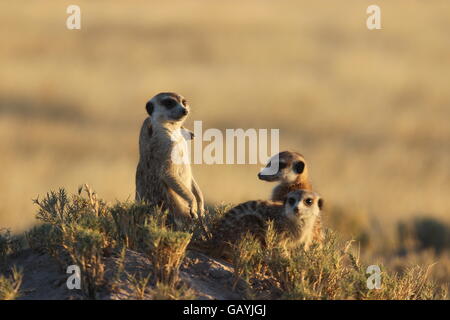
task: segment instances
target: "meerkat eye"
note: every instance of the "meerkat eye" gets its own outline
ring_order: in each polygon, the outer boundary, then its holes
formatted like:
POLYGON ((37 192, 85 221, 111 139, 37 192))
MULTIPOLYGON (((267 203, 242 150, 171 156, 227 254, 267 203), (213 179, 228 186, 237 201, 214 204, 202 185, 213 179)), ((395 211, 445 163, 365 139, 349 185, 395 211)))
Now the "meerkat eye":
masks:
POLYGON ((296 199, 294 198, 290 198, 288 199, 288 203, 290 206, 294 206, 296 202, 296 199))
POLYGON ((306 206, 311 206, 313 203, 314 202, 313 199, 309 198, 306 198, 308 199, 304 199, 306 200, 304 201, 306 206))
POLYGON ((293 168, 293 169, 296 174, 300 174, 303 173, 303 172, 305 168, 305 163, 302 161, 298 161, 294 163, 293 168))
POLYGON ((167 109, 171 109, 175 107, 177 103, 175 100, 168 98, 170 99, 165 99, 161 101, 161 104, 167 108, 167 109))

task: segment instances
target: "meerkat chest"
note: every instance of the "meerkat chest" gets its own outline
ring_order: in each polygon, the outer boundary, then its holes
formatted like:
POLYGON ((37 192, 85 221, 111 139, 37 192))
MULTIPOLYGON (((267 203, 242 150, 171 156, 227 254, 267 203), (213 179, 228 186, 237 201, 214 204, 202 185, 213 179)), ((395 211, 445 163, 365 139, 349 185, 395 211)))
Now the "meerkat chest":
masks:
POLYGON ((190 184, 191 180, 190 156, 188 144, 186 138, 183 134, 181 129, 171 132, 170 137, 172 147, 171 154, 171 160, 175 173, 184 180, 186 184, 190 184))
POLYGON ((306 244, 304 245, 308 246, 312 239, 313 235, 313 230, 316 219, 315 217, 309 217, 303 221, 303 225, 301 231, 301 233, 300 242, 306 244))

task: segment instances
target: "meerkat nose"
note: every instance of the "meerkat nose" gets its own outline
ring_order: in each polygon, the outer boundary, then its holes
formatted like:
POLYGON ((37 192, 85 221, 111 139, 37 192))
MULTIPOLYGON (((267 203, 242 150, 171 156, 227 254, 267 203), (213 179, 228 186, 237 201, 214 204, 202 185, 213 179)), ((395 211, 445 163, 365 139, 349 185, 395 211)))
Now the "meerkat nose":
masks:
POLYGON ((185 108, 182 109, 182 114, 185 115, 189 114, 188 113, 188 110, 185 108))

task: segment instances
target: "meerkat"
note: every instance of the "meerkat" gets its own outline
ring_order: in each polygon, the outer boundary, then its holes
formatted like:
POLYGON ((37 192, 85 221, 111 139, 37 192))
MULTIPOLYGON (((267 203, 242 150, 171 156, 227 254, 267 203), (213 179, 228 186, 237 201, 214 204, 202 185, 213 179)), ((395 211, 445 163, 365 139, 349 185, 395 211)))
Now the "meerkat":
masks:
POLYGON ((247 233, 251 234, 265 246, 266 235, 269 221, 273 221, 273 226, 279 242, 287 248, 292 248, 301 245, 308 249, 313 238, 315 221, 319 218, 323 203, 322 198, 317 193, 306 190, 297 190, 289 193, 284 202, 274 201, 266 201, 262 200, 245 202, 229 210, 219 222, 213 227, 212 236, 210 243, 210 253, 214 256, 230 259, 234 244, 241 239, 247 233))
POLYGON ((147 102, 146 109, 149 117, 145 119, 140 131, 139 144, 139 160, 136 172, 136 200, 148 202, 168 210, 177 225, 181 225, 188 220, 195 218, 204 213, 204 202, 202 193, 192 174, 189 159, 187 140, 193 139, 193 134, 182 126, 191 108, 185 98, 178 94, 170 93, 159 93, 147 102))
POLYGON ((261 180, 271 182, 279 182, 279 184, 272 190, 271 201, 284 201, 288 193, 295 190, 307 190, 312 191, 312 185, 308 173, 308 168, 305 159, 300 153, 287 151, 283 151, 269 159, 266 167, 258 173, 258 178, 261 180))
MULTIPOLYGON (((271 200, 274 201, 284 201, 289 193, 289 192, 297 190, 307 190, 312 191, 312 185, 309 177, 308 168, 304 156, 297 152, 283 151, 271 158, 268 162, 266 167, 258 173, 258 178, 261 180, 271 182, 279 182, 272 191, 271 200)), ((315 221, 314 232, 314 239, 320 243, 324 239, 321 219, 320 217, 315 221)))

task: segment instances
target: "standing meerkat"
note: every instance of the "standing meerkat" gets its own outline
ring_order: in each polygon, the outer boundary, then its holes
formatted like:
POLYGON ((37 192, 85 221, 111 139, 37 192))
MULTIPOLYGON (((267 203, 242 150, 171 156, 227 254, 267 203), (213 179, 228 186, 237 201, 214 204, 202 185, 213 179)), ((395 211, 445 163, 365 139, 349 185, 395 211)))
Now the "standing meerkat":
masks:
MULTIPOLYGON (((278 182, 278 185, 272 190, 271 201, 284 201, 289 193, 289 192, 297 190, 307 190, 312 191, 312 185, 309 177, 308 168, 304 156, 297 152, 283 151, 271 158, 265 168, 258 173, 258 178, 261 180, 271 182, 278 182)), ((314 239, 320 243, 324 239, 321 219, 320 217, 315 221, 314 232, 314 239)))
POLYGON ((306 190, 297 190, 289 193, 284 202, 266 201, 249 201, 241 204, 229 210, 219 222, 214 226, 210 243, 211 250, 213 255, 220 257, 230 258, 233 249, 233 245, 243 237, 246 233, 250 233, 264 245, 269 221, 273 221, 274 230, 280 243, 288 248, 293 248, 303 244, 307 250, 314 235, 314 224, 319 217, 323 202, 322 198, 317 193, 306 190))
POLYGON ((204 202, 202 193, 192 174, 189 158, 187 140, 193 139, 192 133, 181 126, 188 115, 190 108, 185 98, 175 93, 159 93, 146 103, 146 109, 149 116, 144 122, 141 128, 139 140, 139 161, 136 173, 136 200, 145 201, 169 210, 177 225, 203 214, 204 210, 204 202))

